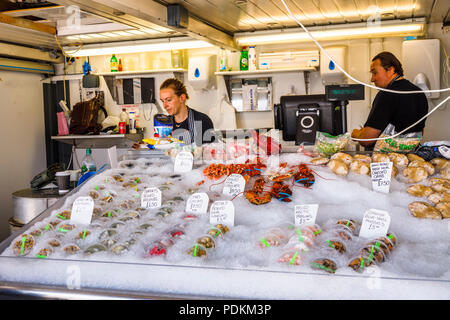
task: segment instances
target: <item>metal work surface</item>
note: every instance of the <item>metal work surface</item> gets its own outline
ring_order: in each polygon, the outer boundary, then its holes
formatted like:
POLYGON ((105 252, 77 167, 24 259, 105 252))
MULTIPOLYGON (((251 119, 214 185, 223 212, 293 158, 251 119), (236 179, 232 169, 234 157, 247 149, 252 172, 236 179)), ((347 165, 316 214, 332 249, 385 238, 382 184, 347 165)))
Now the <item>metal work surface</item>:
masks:
POLYGON ((130 147, 133 142, 138 142, 142 139, 143 135, 138 133, 133 134, 122 134, 88 135, 78 135, 56 136, 51 136, 52 140, 54 140, 68 144, 73 145, 78 148, 109 148, 115 146, 118 148, 126 148, 130 147))

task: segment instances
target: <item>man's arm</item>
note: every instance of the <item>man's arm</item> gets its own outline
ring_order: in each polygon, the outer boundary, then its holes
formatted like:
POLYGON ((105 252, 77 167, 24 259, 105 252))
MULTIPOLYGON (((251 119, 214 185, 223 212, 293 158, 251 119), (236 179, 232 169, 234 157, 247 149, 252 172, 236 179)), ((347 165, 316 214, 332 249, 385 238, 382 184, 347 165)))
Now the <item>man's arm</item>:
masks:
MULTIPOLYGON (((354 129, 351 136, 354 138, 359 139, 363 139, 378 138, 381 132, 382 131, 371 127, 364 127, 360 129, 354 129)), ((360 145, 365 146, 365 147, 370 146, 376 142, 377 141, 371 140, 373 141, 358 141, 360 145)))

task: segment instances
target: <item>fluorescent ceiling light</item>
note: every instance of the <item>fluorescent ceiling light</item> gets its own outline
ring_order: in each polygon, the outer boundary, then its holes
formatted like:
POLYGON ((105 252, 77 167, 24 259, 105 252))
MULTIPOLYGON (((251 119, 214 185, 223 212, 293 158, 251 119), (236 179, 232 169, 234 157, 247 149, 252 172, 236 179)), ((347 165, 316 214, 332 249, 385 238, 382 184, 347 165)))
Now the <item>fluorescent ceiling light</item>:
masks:
MULTIPOLYGON (((109 43, 93 44, 84 45, 80 50, 76 51, 73 55, 78 57, 85 56, 107 55, 112 54, 137 53, 141 52, 164 51, 182 49, 188 49, 213 47, 213 45, 204 41, 192 39, 188 37, 181 37, 177 38, 169 38, 153 40, 129 41, 109 43)), ((69 55, 71 50, 77 50, 70 47, 64 47, 64 49, 69 55)))
MULTIPOLYGON (((308 30, 316 40, 332 40, 349 39, 392 36, 423 35, 425 31, 425 24, 424 20, 410 20, 410 22, 403 21, 399 22, 395 21, 390 23, 384 22, 370 24, 364 23, 339 25, 334 27, 330 26, 309 28, 308 30)), ((303 42, 312 41, 309 35, 300 28, 293 29, 273 30, 269 31, 240 33, 235 35, 236 42, 241 46, 282 43, 303 42)))
POLYGON ((130 33, 129 33, 126 31, 117 31, 112 33, 120 36, 126 36, 128 37, 134 35, 130 33))
MULTIPOLYGON (((333 12, 326 12, 328 11, 314 13, 294 14, 296 18, 304 24, 317 21, 323 21, 327 19, 337 19, 342 18, 357 17, 365 19, 372 16, 377 15, 391 14, 395 12, 398 15, 402 15, 409 16, 413 12, 420 9, 420 5, 415 3, 411 5, 394 5, 396 6, 383 5, 379 6, 373 5, 368 6, 367 8, 355 10, 341 10, 333 12)), ((278 15, 274 14, 266 17, 260 17, 256 20, 252 17, 239 19, 238 25, 242 26, 247 25, 264 24, 277 22, 281 23, 294 22, 291 16, 286 14, 278 15)))
POLYGON ((90 34, 91 37, 96 38, 108 38, 102 34, 90 34))
POLYGON ((137 35, 141 35, 145 34, 145 32, 138 30, 129 30, 128 33, 136 34, 137 35))

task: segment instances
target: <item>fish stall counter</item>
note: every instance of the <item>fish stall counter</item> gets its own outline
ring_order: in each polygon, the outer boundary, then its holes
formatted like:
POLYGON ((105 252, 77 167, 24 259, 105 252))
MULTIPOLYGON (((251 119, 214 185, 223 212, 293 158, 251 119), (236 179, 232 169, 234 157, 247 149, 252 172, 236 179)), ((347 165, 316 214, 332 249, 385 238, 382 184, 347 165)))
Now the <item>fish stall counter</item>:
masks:
MULTIPOLYGON (((410 211, 410 204, 421 199, 406 191, 409 185, 401 174, 392 179, 388 193, 373 191, 371 177, 352 170, 345 175, 335 173, 333 166, 314 164, 309 156, 299 153, 285 153, 239 164, 214 162, 194 163, 192 170, 177 171, 172 157, 135 152, 133 157, 121 159, 117 168, 104 170, 73 190, 0 244, 0 295, 71 299, 88 298, 141 298, 298 299, 450 299, 450 220, 442 218, 426 219, 410 211), (366 214, 382 212, 390 218, 381 223, 373 217, 371 228, 387 228, 382 234, 370 233, 366 214)), ((425 183, 434 178, 444 180, 445 169, 437 170, 425 183)))

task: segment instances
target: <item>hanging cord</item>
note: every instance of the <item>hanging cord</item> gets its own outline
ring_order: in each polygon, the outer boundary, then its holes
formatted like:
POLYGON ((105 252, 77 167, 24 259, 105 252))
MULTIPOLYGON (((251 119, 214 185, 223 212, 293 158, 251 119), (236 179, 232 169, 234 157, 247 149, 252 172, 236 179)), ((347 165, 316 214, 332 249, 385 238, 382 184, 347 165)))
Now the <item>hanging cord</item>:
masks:
MULTIPOLYGON (((74 51, 69 53, 65 51, 60 43, 56 34, 54 34, 54 37, 56 42, 64 57, 69 58, 73 58, 73 54, 74 54, 80 50, 83 46, 83 43, 81 43, 79 47, 74 51)), ((67 104, 66 97, 66 87, 65 89, 66 80, 65 75, 66 77, 65 67, 64 69, 63 77, 64 95, 64 100, 67 104)))
POLYGON ((298 23, 301 27, 309 36, 313 41, 323 52, 338 68, 340 70, 349 78, 355 82, 371 88, 386 92, 404 94, 424 93, 428 93, 443 92, 450 91, 450 88, 430 90, 408 91, 399 91, 387 89, 368 84, 358 80, 353 77, 344 70, 338 63, 334 61, 328 53, 319 43, 309 31, 304 26, 292 13, 284 1, 285 0, 281 0, 281 1, 291 17, 298 23))
POLYGON ((78 48, 74 51, 69 53, 64 50, 60 43, 56 34, 54 36, 57 44, 64 56, 67 57, 72 58, 75 53, 82 49, 83 45, 83 43, 80 44, 79 48, 78 48))
MULTIPOLYGON (((378 90, 392 93, 405 94, 424 93, 428 93, 443 92, 450 91, 450 88, 431 90, 409 91, 399 91, 382 88, 365 83, 354 78, 343 69, 338 63, 334 61, 328 53, 319 43, 299 20, 294 16, 289 8, 283 0, 281 1, 291 17, 293 18, 308 35, 313 41, 332 62, 349 78, 355 82, 374 89, 378 89, 378 90)), ((448 96, 429 112, 423 117, 419 120, 400 132, 391 136, 381 138, 359 139, 350 137, 353 141, 375 141, 395 138, 416 125, 425 119, 435 111, 442 105, 447 102, 450 96, 448 96)))

